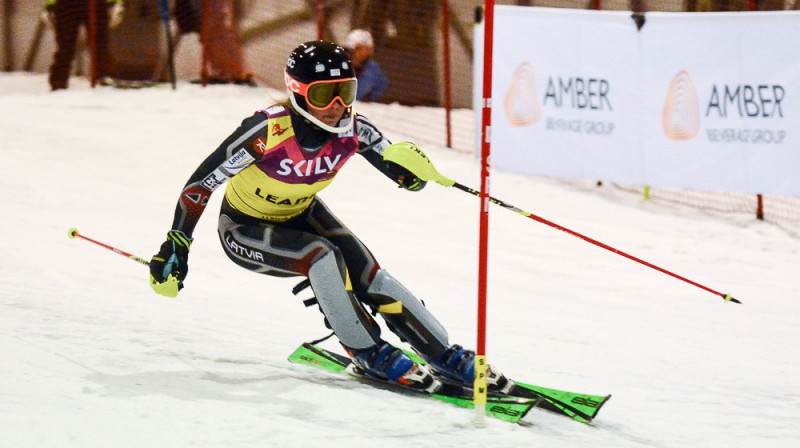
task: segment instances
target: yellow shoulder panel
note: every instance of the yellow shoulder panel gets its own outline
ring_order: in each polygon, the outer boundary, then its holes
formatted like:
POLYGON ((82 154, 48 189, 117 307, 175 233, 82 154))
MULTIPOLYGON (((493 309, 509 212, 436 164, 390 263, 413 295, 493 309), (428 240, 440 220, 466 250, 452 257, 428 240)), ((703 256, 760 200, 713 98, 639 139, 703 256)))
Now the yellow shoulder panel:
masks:
POLYGON ((267 142, 268 146, 267 151, 279 145, 288 138, 294 137, 294 134, 290 115, 270 119, 267 132, 268 138, 267 142))

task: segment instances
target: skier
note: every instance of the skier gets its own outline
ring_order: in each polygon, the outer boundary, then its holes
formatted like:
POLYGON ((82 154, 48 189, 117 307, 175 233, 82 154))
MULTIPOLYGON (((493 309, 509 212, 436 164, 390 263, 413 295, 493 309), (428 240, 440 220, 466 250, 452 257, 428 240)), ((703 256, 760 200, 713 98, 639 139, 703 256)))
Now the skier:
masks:
MULTIPOLYGON (((351 156, 357 153, 405 190, 420 191, 426 184, 403 167, 383 160, 382 151, 391 144, 369 120, 353 111, 357 84, 352 64, 344 49, 327 41, 304 42, 290 53, 284 74, 289 99, 249 116, 192 174, 179 197, 171 230, 150 264, 151 286, 158 293, 174 297, 182 286, 188 270, 187 259, 195 227, 213 191, 227 181, 217 231, 225 253, 235 263, 252 271, 274 276, 306 276, 327 323, 356 364, 367 375, 428 391, 437 384, 430 371, 381 338, 380 328, 365 307, 382 316, 390 329, 422 355, 435 374, 472 386, 474 379, 474 352, 449 343, 446 330, 410 291, 381 267, 365 245, 332 213, 316 194, 328 185, 351 156)), ((491 389, 508 390, 514 383, 490 368, 486 379, 491 389)))

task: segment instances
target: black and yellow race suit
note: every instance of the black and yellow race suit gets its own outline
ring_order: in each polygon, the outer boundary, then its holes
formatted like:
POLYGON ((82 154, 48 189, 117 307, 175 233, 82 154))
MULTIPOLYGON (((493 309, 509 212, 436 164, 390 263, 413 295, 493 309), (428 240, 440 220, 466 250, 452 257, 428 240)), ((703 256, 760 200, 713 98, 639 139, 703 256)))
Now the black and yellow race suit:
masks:
POLYGON ((214 190, 227 182, 218 225, 220 241, 228 257, 239 265, 256 272, 278 276, 304 276, 308 278, 326 320, 342 343, 349 348, 360 349, 375 345, 380 339, 380 329, 360 303, 380 312, 390 328, 424 355, 435 356, 447 346, 447 334, 443 327, 411 293, 383 269, 363 243, 339 220, 316 195, 330 184, 344 164, 357 152, 399 185, 414 175, 404 170, 389 166, 383 161, 381 153, 390 143, 369 120, 357 114, 351 131, 336 135, 317 128, 285 105, 280 104, 258 112, 248 118, 200 165, 186 184, 176 208, 173 227, 190 237, 214 190))

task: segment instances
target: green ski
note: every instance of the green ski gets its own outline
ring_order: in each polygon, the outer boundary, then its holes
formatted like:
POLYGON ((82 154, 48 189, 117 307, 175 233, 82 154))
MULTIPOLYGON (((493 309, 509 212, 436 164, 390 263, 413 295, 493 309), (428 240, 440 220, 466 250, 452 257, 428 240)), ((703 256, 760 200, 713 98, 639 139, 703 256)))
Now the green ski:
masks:
MULTIPOLYGON (((456 405, 463 408, 474 409, 472 389, 464 386, 446 383, 437 393, 430 394, 407 388, 400 384, 365 376, 356 372, 351 368, 352 362, 350 358, 337 353, 326 350, 312 344, 304 343, 288 357, 290 362, 309 366, 339 374, 347 374, 359 379, 363 379, 368 383, 388 385, 401 391, 408 391, 433 398, 456 405)), ((528 412, 532 408, 542 401, 542 397, 526 397, 502 396, 488 396, 486 407, 486 414, 508 422, 519 422, 528 412)))
POLYGON ((611 397, 611 395, 601 396, 570 392, 518 382, 516 382, 517 390, 510 393, 511 395, 541 397, 544 399, 537 407, 569 417, 579 422, 588 423, 594 418, 601 408, 611 397))
MULTIPOLYGON (((583 423, 590 423, 611 395, 602 396, 571 392, 514 381, 516 385, 507 395, 532 399, 540 399, 536 407, 568 417, 583 423)), ((417 353, 407 350, 403 350, 416 362, 422 364, 427 363, 417 353)))

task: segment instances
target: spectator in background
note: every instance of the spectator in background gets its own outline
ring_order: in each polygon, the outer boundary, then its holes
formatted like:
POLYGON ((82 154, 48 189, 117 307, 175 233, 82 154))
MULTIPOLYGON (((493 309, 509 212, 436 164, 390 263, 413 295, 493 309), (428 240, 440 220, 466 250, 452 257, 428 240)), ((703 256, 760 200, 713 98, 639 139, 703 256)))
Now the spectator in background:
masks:
POLYGON ((204 2, 200 0, 176 0, 174 14, 181 35, 196 32, 200 35, 200 39, 205 54, 203 70, 203 78, 211 84, 233 83, 238 84, 255 85, 254 77, 245 60, 242 44, 238 31, 234 8, 233 0, 211 0, 205 3, 209 6, 209 11, 203 11, 204 2))
MULTIPOLYGON (((47 19, 54 27, 57 47, 49 73, 49 82, 52 90, 67 89, 72 63, 75 55, 78 34, 80 25, 85 26, 89 36, 89 16, 90 0, 46 0, 45 5, 47 13, 47 19)), ((96 54, 97 80, 108 76, 110 68, 108 49, 108 31, 110 26, 115 26, 121 22, 123 13, 122 0, 96 0, 96 54)))
POLYGON ((371 59, 374 49, 373 39, 369 31, 357 29, 350 32, 345 40, 344 47, 347 50, 352 61, 357 79, 357 100, 366 102, 377 101, 388 87, 388 81, 377 62, 371 59))

